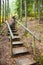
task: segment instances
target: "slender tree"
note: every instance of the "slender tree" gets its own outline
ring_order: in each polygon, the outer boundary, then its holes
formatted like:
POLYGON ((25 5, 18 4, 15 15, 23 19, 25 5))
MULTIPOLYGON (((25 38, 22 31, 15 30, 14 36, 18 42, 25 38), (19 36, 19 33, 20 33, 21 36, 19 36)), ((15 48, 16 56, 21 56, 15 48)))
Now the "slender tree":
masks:
POLYGON ((5 21, 8 17, 9 13, 9 0, 5 0, 5 21))
POLYGON ((2 1, 3 3, 2 7, 3 7, 2 17, 2 21, 4 21, 4 0, 2 1))
POLYGON ((0 27, 1 25, 1 0, 0 1, 0 27))
POLYGON ((0 16, 1 14, 1 0, 0 1, 0 16))
POLYGON ((7 0, 7 18, 9 15, 9 0, 7 0))
POLYGON ((36 21, 36 0, 34 0, 34 17, 36 21))
POLYGON ((20 0, 20 19, 22 22, 22 0, 20 0))
POLYGON ((40 21, 40 0, 38 0, 38 21, 40 21))
POLYGON ((25 12, 25 27, 27 27, 27 7, 26 0, 24 0, 25 12))
POLYGON ((6 0, 5 1, 5 21, 6 19, 6 0))

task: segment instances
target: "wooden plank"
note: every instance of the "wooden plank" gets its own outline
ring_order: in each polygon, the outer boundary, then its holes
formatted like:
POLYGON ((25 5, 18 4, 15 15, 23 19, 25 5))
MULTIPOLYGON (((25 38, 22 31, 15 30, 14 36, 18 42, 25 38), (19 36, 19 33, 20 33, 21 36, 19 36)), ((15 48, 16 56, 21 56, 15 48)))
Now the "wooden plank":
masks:
MULTIPOLYGON (((17 32, 17 30, 12 30, 12 32, 17 32)), ((9 33, 9 30, 8 31, 9 33)))
MULTIPOLYGON (((18 36, 18 33, 14 33, 12 34, 18 36)), ((7 34, 10 35, 10 33, 7 34)))
MULTIPOLYGON (((12 42, 13 41, 20 41, 20 37, 15 35, 15 36, 12 37, 12 42)), ((9 36, 8 36, 9 40, 11 37, 9 36)))
POLYGON ((22 58, 18 60, 16 60, 16 64, 19 65, 31 65, 36 63, 36 61, 32 59, 28 58, 22 58))
POLYGON ((17 54, 27 53, 28 52, 27 48, 23 47, 18 47, 20 48, 15 48, 13 49, 13 53, 14 55, 17 54))
POLYGON ((17 44, 17 45, 22 44, 24 43, 20 41, 16 41, 11 43, 14 45, 17 44))

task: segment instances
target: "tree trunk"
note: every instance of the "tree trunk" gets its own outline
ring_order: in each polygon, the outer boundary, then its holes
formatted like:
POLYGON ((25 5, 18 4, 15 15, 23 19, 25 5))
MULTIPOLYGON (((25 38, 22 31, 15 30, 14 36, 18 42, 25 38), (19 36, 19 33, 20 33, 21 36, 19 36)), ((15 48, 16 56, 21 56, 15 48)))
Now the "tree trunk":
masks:
POLYGON ((0 27, 1 25, 1 0, 0 1, 0 27))
POLYGON ((34 1, 34 19, 36 22, 36 1, 34 1))
POLYGON ((9 0, 7 0, 7 18, 9 15, 9 0))
POLYGON ((22 21, 22 0, 20 0, 20 21, 22 21))
POLYGON ((1 14, 1 0, 0 1, 0 16, 1 14))
POLYGON ((38 2, 38 20, 40 23, 40 0, 38 2))
POLYGON ((7 5, 6 0, 5 1, 5 21, 6 19, 6 9, 7 11, 6 7, 6 3, 7 5))
POLYGON ((4 0, 3 1, 3 7, 2 5, 3 9, 2 18, 3 23, 4 21, 4 0))
POLYGON ((24 24, 26 28, 27 26, 27 7, 26 0, 24 0, 25 12, 25 24, 24 24))

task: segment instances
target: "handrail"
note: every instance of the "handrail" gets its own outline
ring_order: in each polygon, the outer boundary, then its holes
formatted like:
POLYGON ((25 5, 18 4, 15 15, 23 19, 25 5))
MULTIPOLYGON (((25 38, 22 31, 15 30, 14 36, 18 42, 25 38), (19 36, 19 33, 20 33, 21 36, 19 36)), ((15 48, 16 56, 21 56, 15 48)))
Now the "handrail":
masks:
POLYGON ((7 20, 6 21, 5 23, 7 24, 10 34, 13 40, 14 37, 11 29, 9 24, 7 20))
POLYGON ((40 38, 39 38, 35 35, 34 34, 33 32, 32 32, 21 23, 17 20, 15 21, 18 23, 26 30, 36 39, 40 42, 41 42, 40 38))

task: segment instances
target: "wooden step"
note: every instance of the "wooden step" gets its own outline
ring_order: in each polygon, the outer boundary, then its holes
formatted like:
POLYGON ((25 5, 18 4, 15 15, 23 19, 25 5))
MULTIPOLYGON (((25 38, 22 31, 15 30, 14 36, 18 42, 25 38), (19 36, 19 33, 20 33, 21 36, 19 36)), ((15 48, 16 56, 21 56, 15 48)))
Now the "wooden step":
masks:
POLYGON ((14 26, 15 25, 14 21, 11 21, 10 24, 10 26, 14 26))
POLYGON ((15 27, 15 24, 14 24, 10 26, 11 28, 15 27))
MULTIPOLYGON (((14 36, 18 36, 18 33, 13 33, 14 36)), ((6 34, 9 35, 10 35, 10 33, 6 34)))
POLYGON ((12 30, 12 32, 17 32, 17 30, 12 30))
MULTIPOLYGON (((12 30, 12 32, 17 32, 17 30, 12 30)), ((8 32, 9 34, 9 29, 8 32)))
POLYGON ((22 58, 17 60, 16 61, 16 65, 36 65, 36 61, 32 59, 28 58, 22 58))
POLYGON ((18 36, 18 33, 13 33, 14 36, 18 36))
POLYGON ((14 36, 12 40, 13 41, 20 41, 21 37, 20 39, 20 36, 14 36))
POLYGON ((20 41, 15 41, 17 42, 12 42, 13 45, 20 45, 24 43, 20 41))
POLYGON ((20 48, 14 48, 13 51, 13 55, 21 54, 26 53, 28 52, 27 48, 23 47, 18 47, 20 48))
POLYGON ((11 27, 15 26, 15 23, 13 23, 10 25, 11 27))
MULTIPOLYGON (((12 40, 13 41, 20 41, 20 37, 18 36, 14 36, 12 40)), ((9 39, 12 37, 8 36, 9 39)))
POLYGON ((14 48, 23 47, 23 42, 19 41, 14 41, 16 42, 12 42, 12 47, 14 48))
POLYGON ((11 27, 12 30, 16 30, 15 27, 11 27))

